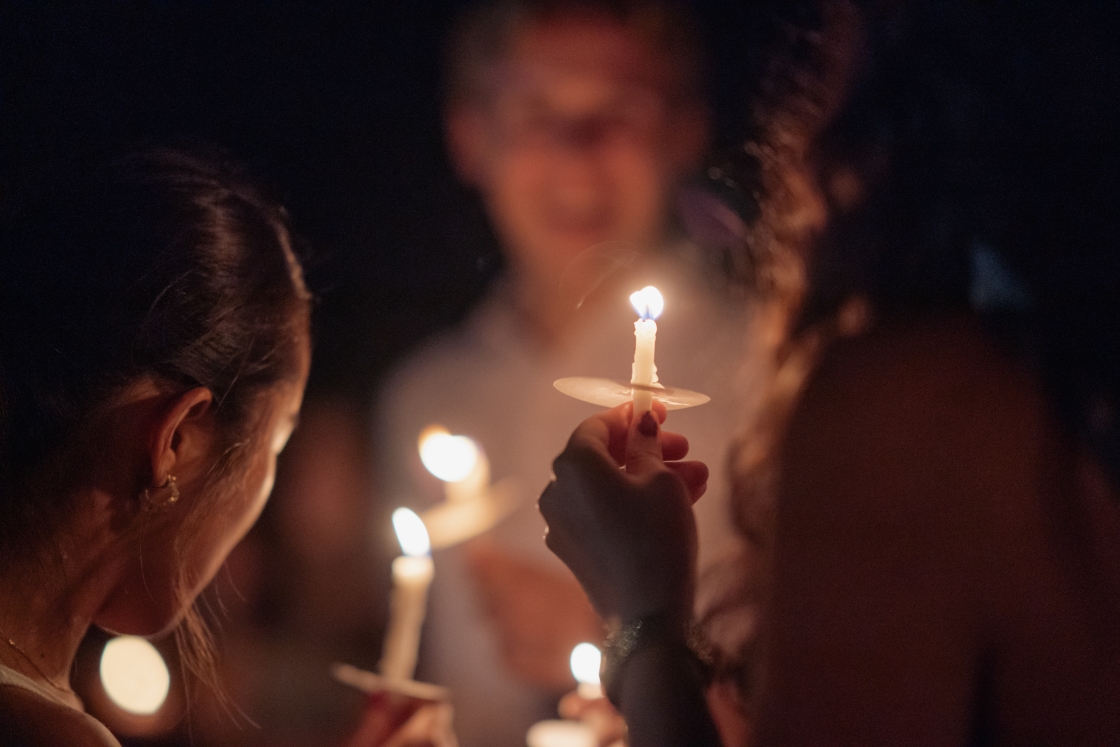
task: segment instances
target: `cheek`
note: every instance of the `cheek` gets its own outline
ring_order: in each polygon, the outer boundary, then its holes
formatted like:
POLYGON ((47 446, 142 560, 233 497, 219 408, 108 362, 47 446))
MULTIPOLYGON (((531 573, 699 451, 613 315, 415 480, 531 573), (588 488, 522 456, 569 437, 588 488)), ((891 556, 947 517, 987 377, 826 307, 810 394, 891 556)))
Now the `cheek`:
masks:
POLYGON ((236 528, 237 534, 230 546, 230 549, 248 532, 259 517, 266 503, 274 485, 276 470, 276 455, 271 453, 258 460, 248 477, 245 486, 242 508, 231 524, 236 528))
POLYGON ((669 194, 673 186, 674 176, 664 158, 659 157, 655 149, 627 142, 611 150, 604 163, 610 176, 612 190, 620 212, 630 220, 646 223, 657 222, 665 212, 669 194))

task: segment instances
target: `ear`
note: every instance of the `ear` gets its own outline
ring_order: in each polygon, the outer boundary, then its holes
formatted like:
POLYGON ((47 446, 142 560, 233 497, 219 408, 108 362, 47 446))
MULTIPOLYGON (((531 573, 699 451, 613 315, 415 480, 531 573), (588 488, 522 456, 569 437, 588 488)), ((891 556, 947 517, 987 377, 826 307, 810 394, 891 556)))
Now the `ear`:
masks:
POLYGON ((209 469, 216 437, 216 426, 213 410, 213 394, 208 388, 196 387, 176 397, 164 407, 151 432, 150 455, 152 474, 152 487, 159 487, 166 482, 168 475, 174 475, 182 483, 184 479, 190 480, 196 472, 209 469))
POLYGON ((449 156, 459 178, 465 183, 473 187, 480 187, 484 177, 487 145, 487 132, 484 112, 477 107, 467 104, 457 104, 447 109, 444 119, 444 126, 449 156))

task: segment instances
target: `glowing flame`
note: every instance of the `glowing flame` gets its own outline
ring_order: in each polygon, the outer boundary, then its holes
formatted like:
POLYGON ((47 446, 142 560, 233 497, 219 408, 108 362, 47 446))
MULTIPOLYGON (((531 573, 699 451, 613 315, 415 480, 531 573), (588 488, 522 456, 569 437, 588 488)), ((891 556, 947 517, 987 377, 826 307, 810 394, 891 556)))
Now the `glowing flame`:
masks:
POLYGON ((653 286, 647 286, 642 289, 631 294, 630 300, 634 308, 642 319, 657 319, 664 309, 664 300, 658 289, 653 286))
POLYGON ((421 460, 428 471, 441 480, 448 482, 459 482, 470 476, 479 460, 480 450, 473 440, 465 436, 454 436, 438 426, 433 426, 426 429, 421 435, 419 445, 421 460))
POLYGON ((169 691, 170 681, 169 671, 162 657, 153 645, 143 638, 132 636, 120 636, 109 641, 104 648, 100 663, 100 676, 107 695, 118 706, 131 714, 148 715, 156 713, 166 700, 169 691))
POLYGON ((601 653, 597 647, 589 643, 580 643, 571 651, 570 664, 572 673, 576 680, 583 684, 596 685, 600 684, 601 653))
POLYGON ((392 515, 392 522, 400 545, 404 554, 413 557, 428 555, 431 549, 428 533, 423 522, 416 513, 406 508, 397 508, 392 515))

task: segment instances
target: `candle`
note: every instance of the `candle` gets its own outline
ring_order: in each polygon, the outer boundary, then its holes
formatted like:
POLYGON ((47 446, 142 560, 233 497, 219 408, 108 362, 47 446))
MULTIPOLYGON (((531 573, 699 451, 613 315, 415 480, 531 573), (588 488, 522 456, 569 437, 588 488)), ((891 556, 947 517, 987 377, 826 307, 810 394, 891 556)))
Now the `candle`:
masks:
MULTIPOLYGON (((636 342, 631 384, 649 387, 655 385, 658 381, 654 359, 657 326, 655 321, 664 309, 664 300, 657 288, 649 285, 642 289, 631 294, 630 301, 640 317, 635 323, 635 332, 636 342)), ((652 408, 653 394, 647 390, 635 389, 632 396, 635 415, 646 412, 652 408)))
POLYGON ((602 658, 600 650, 591 643, 581 643, 573 648, 570 657, 570 665, 573 676, 579 684, 577 691, 580 697, 590 700, 604 697, 600 681, 600 671, 602 658))
POLYGON ((390 603, 390 620, 384 641, 380 670, 382 676, 390 680, 410 680, 414 673, 425 612, 428 592, 434 573, 427 531, 419 517, 409 509, 400 508, 393 512, 392 520, 403 554, 392 563, 393 588, 390 603))
POLYGON ((561 720, 544 720, 531 726, 526 736, 527 747, 597 747, 597 739, 591 728, 581 722, 561 720))
POLYGON ((477 497, 485 491, 489 484, 490 474, 488 461, 479 446, 470 438, 460 435, 452 435, 440 426, 434 425, 424 429, 419 438, 419 448, 421 460, 428 471, 444 482, 445 497, 450 501, 470 500, 477 497))

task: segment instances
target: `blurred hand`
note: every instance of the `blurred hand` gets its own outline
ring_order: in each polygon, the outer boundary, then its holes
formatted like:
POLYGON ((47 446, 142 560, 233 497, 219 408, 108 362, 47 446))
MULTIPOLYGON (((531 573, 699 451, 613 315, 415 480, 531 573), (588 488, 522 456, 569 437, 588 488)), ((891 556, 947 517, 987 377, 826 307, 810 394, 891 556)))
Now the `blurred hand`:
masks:
POLYGON ((574 572, 600 615, 632 620, 658 612, 690 619, 692 611, 697 547, 696 528, 691 506, 705 491, 708 471, 703 463, 679 461, 688 453, 687 439, 659 429, 667 411, 657 402, 654 413, 632 419, 632 406, 628 403, 587 419, 576 429, 563 453, 553 463, 555 479, 544 491, 538 505, 548 525, 546 543, 574 572))
POLYGON ((371 695, 361 721, 354 733, 345 743, 345 747, 458 747, 458 741, 452 727, 452 707, 449 703, 429 701, 387 692, 382 692, 371 695))
POLYGON ((558 707, 559 715, 564 719, 581 721, 593 730, 599 747, 611 747, 617 744, 625 744, 627 725, 622 716, 605 697, 590 699, 583 698, 576 692, 571 692, 562 698, 558 707))
POLYGON ((583 641, 598 643, 602 637, 602 624, 576 579, 562 570, 557 573, 502 551, 490 542, 474 541, 465 547, 466 557, 489 619, 496 629, 505 666, 521 680, 557 690, 571 687, 570 654, 574 646, 583 641))

